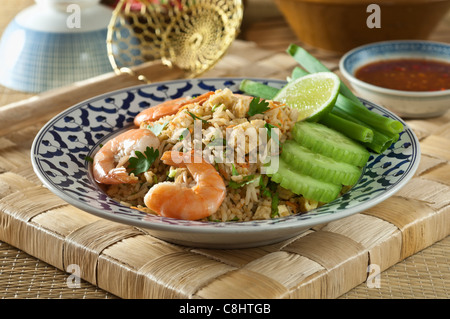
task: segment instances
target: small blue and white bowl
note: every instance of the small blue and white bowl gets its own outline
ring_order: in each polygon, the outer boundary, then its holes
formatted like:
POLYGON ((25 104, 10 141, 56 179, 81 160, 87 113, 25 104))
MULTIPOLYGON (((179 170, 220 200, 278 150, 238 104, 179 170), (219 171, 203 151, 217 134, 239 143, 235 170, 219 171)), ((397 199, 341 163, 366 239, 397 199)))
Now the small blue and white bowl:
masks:
POLYGON ((36 4, 31 6, 19 13, 7 27, 0 42, 0 84, 13 90, 36 93, 45 91, 112 71, 112 67, 109 61, 106 44, 107 28, 112 15, 112 9, 99 4, 99 0, 36 0, 36 4))
POLYGON ((340 70, 344 78, 347 80, 358 95, 366 99, 382 105, 404 118, 427 118, 441 116, 450 110, 450 90, 422 92, 405 91, 389 89, 373 85, 366 82, 362 81, 355 77, 355 72, 361 67, 370 63, 389 59, 412 58, 427 59, 441 61, 450 63, 450 44, 429 41, 413 40, 398 40, 392 41, 378 42, 358 47, 346 53, 340 60, 340 70))

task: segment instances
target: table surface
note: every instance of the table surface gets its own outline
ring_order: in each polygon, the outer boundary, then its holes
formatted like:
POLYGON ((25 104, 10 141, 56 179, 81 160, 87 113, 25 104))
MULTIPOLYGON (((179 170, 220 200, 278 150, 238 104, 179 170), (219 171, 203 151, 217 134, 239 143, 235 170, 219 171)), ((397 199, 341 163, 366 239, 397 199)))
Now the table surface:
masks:
MULTIPOLYGON (((341 298, 448 298, 450 294, 450 282, 449 255, 450 241, 448 237, 396 264, 382 273, 382 284, 380 288, 370 288, 364 283, 345 293, 341 298)), ((68 274, 4 242, 0 242, 0 298, 118 298, 111 294, 83 280, 80 288, 68 288, 66 282, 68 274)), ((302 44, 295 36, 282 17, 274 17, 268 20, 247 23, 241 34, 239 42, 252 42, 263 51, 273 51, 274 57, 281 53, 291 43, 302 44)), ((30 5, 34 1, 26 0, 4 0, 0 22, 0 34, 17 12, 30 5)), ((0 86, 0 107, 32 96, 32 94, 14 91, 0 86)), ((443 42, 450 42, 450 16, 449 14, 432 35, 431 39, 443 42)), ((310 48, 312 52, 334 71, 338 69, 337 64, 340 56, 329 52, 324 52, 310 48)), ((224 62, 217 65, 209 74, 216 76, 226 73, 230 66, 224 62)), ((275 76, 282 78, 283 74, 279 73, 275 76)), ((430 120, 430 128, 434 122, 430 120)))

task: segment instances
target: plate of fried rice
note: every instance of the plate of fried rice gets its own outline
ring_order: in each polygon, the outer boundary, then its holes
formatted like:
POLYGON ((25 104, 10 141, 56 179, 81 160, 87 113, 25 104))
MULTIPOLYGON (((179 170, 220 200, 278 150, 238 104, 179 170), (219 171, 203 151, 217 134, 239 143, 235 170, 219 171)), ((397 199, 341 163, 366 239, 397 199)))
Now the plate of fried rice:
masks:
MULTIPOLYGON (((381 154, 372 153, 357 182, 350 187, 343 185, 342 190, 336 199, 326 203, 306 198, 272 182, 265 169, 272 159, 279 154, 281 145, 292 138, 292 130, 298 117, 296 110, 282 103, 267 101, 251 104, 253 100, 239 90, 241 78, 200 78, 170 81, 131 87, 95 97, 73 106, 53 118, 38 133, 32 145, 31 155, 33 167, 37 175, 47 188, 73 206, 103 218, 137 227, 160 239, 177 244, 197 247, 233 249, 267 245, 292 238, 316 225, 323 224, 369 209, 396 193, 413 175, 419 163, 420 151, 418 139, 407 125, 393 113, 378 105, 362 99, 363 104, 372 111, 402 122, 404 128, 395 144, 381 154)), ((280 89, 285 85, 286 81, 266 79, 251 79, 280 89)))

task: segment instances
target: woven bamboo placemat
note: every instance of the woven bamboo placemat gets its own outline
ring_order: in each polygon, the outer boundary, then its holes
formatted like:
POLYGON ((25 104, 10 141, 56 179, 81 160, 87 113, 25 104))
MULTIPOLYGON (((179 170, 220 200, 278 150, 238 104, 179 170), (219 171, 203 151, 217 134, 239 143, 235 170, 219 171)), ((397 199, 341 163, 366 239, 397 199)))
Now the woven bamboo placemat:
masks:
MULTIPOLYGON (((237 250, 215 250, 187 248, 166 243, 147 235, 143 230, 103 220, 83 212, 67 204, 42 187, 32 170, 29 157, 30 146, 33 138, 46 119, 33 123, 0 137, 0 297, 6 298, 256 298, 447 298, 450 294, 449 260, 450 164, 450 113, 440 118, 408 121, 420 139, 423 153, 421 164, 416 175, 396 196, 363 213, 315 228, 293 240, 260 248, 237 250), (71 265, 79 265, 82 271, 79 285, 70 274, 73 269, 71 265), (368 265, 377 266, 381 274, 368 273, 368 265)), ((295 64, 282 53, 262 49, 253 43, 236 41, 229 53, 218 65, 205 76, 257 76, 284 79, 295 64)), ((336 56, 315 51, 332 69, 336 69, 336 56)), ((59 99, 61 94, 54 92, 39 99, 59 99)), ((20 107, 33 106, 38 100, 27 103, 18 103, 20 107)), ((99 90, 108 88, 98 85, 99 90)), ((3 93, 12 93, 5 88, 3 93)))

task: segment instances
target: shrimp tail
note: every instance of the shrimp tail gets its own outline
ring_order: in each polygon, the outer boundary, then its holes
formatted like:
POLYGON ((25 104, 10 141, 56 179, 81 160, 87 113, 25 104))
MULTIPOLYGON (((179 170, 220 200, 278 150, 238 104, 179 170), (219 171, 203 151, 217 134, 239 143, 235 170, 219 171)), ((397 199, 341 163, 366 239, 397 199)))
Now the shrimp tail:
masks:
MULTIPOLYGON (((138 183, 139 179, 135 176, 133 175, 129 175, 124 167, 118 167, 111 170, 106 174, 100 177, 95 177, 96 181, 99 183, 108 184, 112 185, 113 184, 133 184, 138 183)), ((95 173, 98 170, 94 170, 95 173)))

